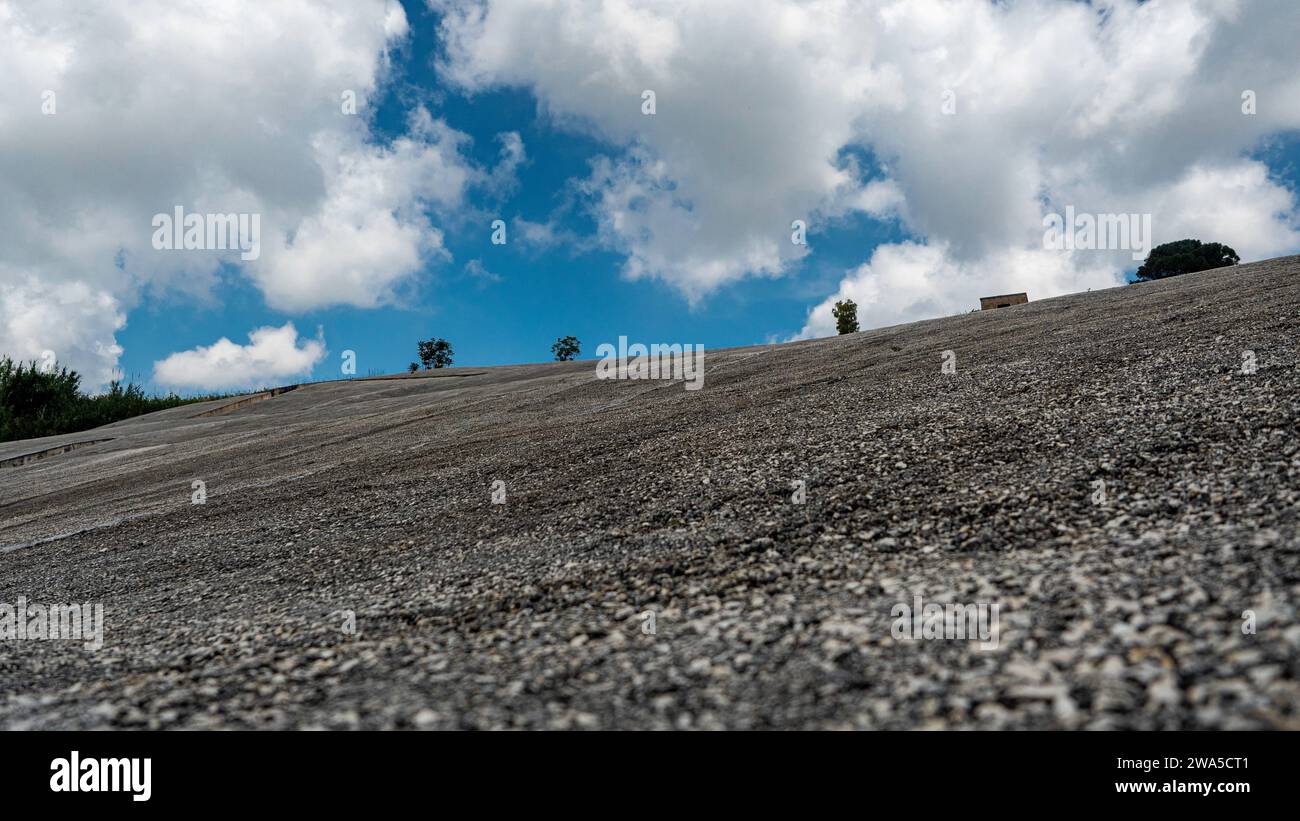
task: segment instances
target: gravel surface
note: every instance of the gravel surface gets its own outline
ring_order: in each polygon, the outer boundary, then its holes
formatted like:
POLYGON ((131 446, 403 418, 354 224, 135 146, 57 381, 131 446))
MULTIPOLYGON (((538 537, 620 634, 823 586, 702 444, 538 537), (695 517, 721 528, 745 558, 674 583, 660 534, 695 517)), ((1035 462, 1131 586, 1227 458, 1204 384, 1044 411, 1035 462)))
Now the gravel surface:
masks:
POLYGON ((703 390, 663 381, 597 381, 592 361, 445 371, 406 377, 313 384, 221 414, 195 416, 229 402, 173 409, 82 434, 0 445, 0 461, 80 441, 105 441, 0 469, 0 603, 102 603, 105 645, 95 652, 77 641, 0 640, 0 726, 11 728, 1300 728, 1300 542, 1296 526, 1300 485, 1300 256, 816 341, 707 352, 703 390), (895 638, 895 607, 923 602, 998 605, 997 648, 967 638, 895 638), (956 374, 941 374, 942 350, 956 353, 956 374), (205 482, 206 504, 192 504, 193 481, 205 482), (492 504, 495 481, 505 482, 505 504, 492 504), (1257 371, 1242 373, 1245 350, 1254 351, 1257 371))

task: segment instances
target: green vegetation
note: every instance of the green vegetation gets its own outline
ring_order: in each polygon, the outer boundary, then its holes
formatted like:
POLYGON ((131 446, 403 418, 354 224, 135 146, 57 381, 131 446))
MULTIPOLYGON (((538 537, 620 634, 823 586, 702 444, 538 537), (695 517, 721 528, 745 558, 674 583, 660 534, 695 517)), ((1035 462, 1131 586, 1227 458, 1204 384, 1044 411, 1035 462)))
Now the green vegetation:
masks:
POLYGON ((858 332, 859 328, 857 316, 857 304, 851 300, 844 300, 835 302, 832 314, 836 321, 837 332, 841 335, 858 332))
POLYGON ((574 359, 580 352, 580 341, 575 337, 571 335, 559 339, 552 345, 551 349, 555 357, 555 361, 569 361, 574 359))
POLYGON ((1195 239, 1186 239, 1160 245, 1152 249, 1142 266, 1135 273, 1136 281, 1148 281, 1237 264, 1241 260, 1235 250, 1219 243, 1203 243, 1195 239))
POLYGON ((154 411, 224 397, 217 395, 185 398, 172 394, 164 397, 146 396, 138 385, 113 381, 105 394, 88 395, 80 391, 80 375, 66 368, 54 369, 41 368, 37 363, 15 363, 7 356, 0 359, 0 442, 78 432, 154 411))
POLYGON ((448 367, 452 365, 453 357, 453 350, 451 344, 444 339, 437 338, 418 342, 419 358, 425 369, 448 367))

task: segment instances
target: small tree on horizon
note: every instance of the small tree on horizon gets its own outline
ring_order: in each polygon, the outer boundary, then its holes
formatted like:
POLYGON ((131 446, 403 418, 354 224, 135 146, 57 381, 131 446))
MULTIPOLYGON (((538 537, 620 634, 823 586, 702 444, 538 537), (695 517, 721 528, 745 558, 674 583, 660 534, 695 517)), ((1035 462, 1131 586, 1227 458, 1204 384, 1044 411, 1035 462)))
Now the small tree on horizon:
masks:
POLYGON ((580 342, 576 337, 569 335, 559 339, 550 347, 553 353, 556 361, 569 361, 574 359, 580 352, 580 342))
POLYGON ((836 321, 837 332, 841 335, 858 332, 859 328, 857 317, 857 304, 851 300, 844 300, 835 302, 832 314, 836 321))
POLYGON ((1241 260, 1234 249, 1219 243, 1204 243, 1195 239, 1185 239, 1156 246, 1150 251, 1142 266, 1137 269, 1135 276, 1137 281, 1149 281, 1237 264, 1241 260))
POLYGON ((415 362, 411 362, 408 367, 408 372, 414 373, 419 370, 420 364, 415 362))
POLYGON ((419 358, 425 369, 449 367, 453 361, 453 349, 449 342, 441 338, 418 341, 419 358))

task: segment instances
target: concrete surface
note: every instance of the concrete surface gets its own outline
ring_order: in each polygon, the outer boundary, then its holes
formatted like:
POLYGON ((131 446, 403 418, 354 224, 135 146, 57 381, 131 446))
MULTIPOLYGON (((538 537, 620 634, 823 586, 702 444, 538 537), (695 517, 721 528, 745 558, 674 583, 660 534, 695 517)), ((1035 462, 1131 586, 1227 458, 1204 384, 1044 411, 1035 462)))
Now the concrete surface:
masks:
POLYGON ((0 640, 0 725, 9 728, 1054 728, 1300 728, 1300 540, 1299 257, 1291 258, 815 341, 707 352, 705 388, 687 392, 681 383, 596 381, 593 361, 474 369, 310 385, 218 415, 195 417, 217 404, 180 407, 80 434, 0 445, 0 462, 83 441, 109 440, 0 469, 0 603, 102 603, 105 645, 96 652, 75 641, 0 640), (895 639, 893 610, 922 596, 926 602, 999 605, 997 649, 964 639, 895 639), (956 374, 941 374, 942 350, 956 353, 956 374), (1244 350, 1255 352, 1257 372, 1241 374, 1244 350), (206 504, 192 504, 193 481, 205 482, 206 504), (495 481, 505 482, 506 504, 491 503, 495 481), (792 501, 794 481, 806 482, 806 502, 792 501))

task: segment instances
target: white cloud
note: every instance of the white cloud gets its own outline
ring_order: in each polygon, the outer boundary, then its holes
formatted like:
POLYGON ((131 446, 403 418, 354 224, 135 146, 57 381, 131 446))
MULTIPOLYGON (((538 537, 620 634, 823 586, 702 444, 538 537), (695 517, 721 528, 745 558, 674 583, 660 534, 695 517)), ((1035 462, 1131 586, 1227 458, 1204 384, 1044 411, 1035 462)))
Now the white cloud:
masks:
POLYGON ((433 226, 425 210, 432 208, 451 208, 459 204, 475 172, 460 161, 458 148, 467 138, 419 108, 410 116, 409 135, 396 140, 390 148, 349 145, 346 139, 334 134, 320 135, 312 149, 325 172, 325 195, 317 212, 296 223, 291 219, 280 223, 294 228, 270 241, 266 259, 248 267, 272 307, 296 312, 329 305, 347 305, 368 308, 396 301, 396 289, 408 282, 433 256, 446 256, 442 232, 433 226))
POLYGON ((913 320, 958 314, 978 308, 981 296, 1027 291, 1031 300, 1062 294, 1116 285, 1112 267, 1104 257, 1089 259, 1081 253, 1074 256, 1040 249, 1010 248, 970 261, 959 261, 946 246, 908 242, 878 246, 868 261, 847 274, 836 293, 812 310, 799 338, 833 335, 837 332, 831 309, 836 301, 850 299, 859 305, 858 316, 862 328, 881 327, 913 320))
POLYGON ((39 329, 3 328, 4 353, 26 358, 54 348, 93 385, 109 378, 121 352, 114 335, 143 292, 209 300, 223 264, 254 281, 272 307, 295 312, 328 305, 372 306, 398 300, 427 261, 443 255, 442 234, 426 212, 457 214, 468 186, 504 189, 524 155, 519 135, 503 136, 502 165, 496 170, 477 169, 461 153, 467 138, 416 108, 404 133, 387 145, 378 143, 369 126, 374 100, 389 68, 389 53, 408 33, 406 16, 398 0, 324 0, 317 2, 246 0, 181 5, 167 0, 101 0, 91 5, 69 0, 0 0, 0 223, 9 229, 0 250, 0 316, 65 310, 71 294, 83 294, 86 309, 100 312, 72 334, 57 321, 39 329), (237 252, 154 250, 151 217, 180 205, 189 213, 261 213, 263 255, 257 262, 242 263, 237 252), (355 93, 357 115, 343 113, 344 92, 355 93), (54 114, 43 113, 44 92, 53 91, 54 114))
MULTIPOLYGON (((790 221, 805 218, 813 232, 835 217, 857 211, 900 223, 930 251, 908 244, 878 250, 871 263, 848 274, 841 290, 867 289, 872 278, 921 277, 912 297, 884 297, 866 314, 883 323, 967 306, 969 296, 1008 285, 1040 295, 1117 281, 1129 255, 1106 252, 1049 257, 1042 253, 1042 214, 1066 203, 1088 213, 1152 212, 1157 242, 1189 235, 1236 245, 1245 257, 1297 249, 1295 194, 1269 179, 1262 166, 1242 157, 1265 136, 1300 128, 1300 60, 1294 47, 1300 23, 1289 0, 1243 3, 1104 0, 1090 4, 1059 0, 992 3, 985 0, 819 0, 603 1, 487 0, 449 5, 443 27, 448 47, 443 74, 470 91, 501 85, 528 87, 554 124, 596 135, 612 146, 582 185, 606 243, 627 253, 626 276, 661 278, 693 300, 745 275, 782 275, 805 251, 789 242, 790 221), (871 152, 881 166, 861 175, 843 152, 856 146, 871 152), (1257 94, 1258 114, 1243 115, 1240 95, 1248 88, 1257 94), (657 114, 641 114, 642 90, 655 90, 657 114), (946 92, 951 91, 956 113, 943 113, 946 92)), ((815 309, 804 334, 825 332, 826 303, 815 309)))
POLYGON ((154 364, 154 380, 168 387, 213 390, 259 387, 272 387, 285 380, 309 375, 314 365, 324 357, 326 352, 323 338, 303 340, 300 346, 297 328, 290 322, 280 327, 263 327, 249 332, 249 345, 239 345, 224 337, 209 346, 199 346, 192 350, 174 353, 154 364))
POLYGON ((512 220, 512 233, 513 241, 517 241, 524 250, 533 254, 539 254, 562 249, 573 255, 595 251, 599 246, 599 242, 570 228, 564 227, 562 219, 554 215, 545 222, 533 222, 519 216, 512 220))
POLYGON ((1132 194, 1135 210, 1153 214, 1153 230, 1156 244, 1187 238, 1226 242, 1246 260, 1262 259, 1294 252, 1300 245, 1300 226, 1297 222, 1295 193, 1270 177, 1266 166, 1259 161, 1237 160, 1219 165, 1192 165, 1181 176, 1167 184, 1132 194))
POLYGON ((503 280, 501 276, 489 270, 480 259, 475 258, 467 262, 463 269, 468 276, 477 281, 480 285, 484 285, 497 283, 503 280))
POLYGON ((825 191, 852 187, 847 173, 835 165, 836 152, 851 138, 849 110, 843 97, 820 99, 806 87, 809 62, 799 43, 774 29, 773 3, 755 9, 729 4, 542 3, 512 2, 487 5, 453 4, 443 28, 450 57, 445 76, 472 90, 503 84, 531 87, 549 116, 567 127, 589 131, 632 150, 623 157, 596 162, 584 187, 607 242, 628 255, 625 272, 629 277, 660 276, 693 297, 749 273, 775 274, 806 250, 789 242, 790 224, 828 206, 825 191), (657 92, 657 114, 643 116, 641 94, 646 88, 657 92), (743 52, 729 44, 748 43, 743 52))
MULTIPOLYGON (((1269 135, 1300 128, 1300 22, 1290 0, 1137 2, 866 0, 574 0, 444 2, 445 76, 470 92, 506 85, 530 88, 551 122, 606 140, 611 150, 567 191, 594 212, 601 242, 626 254, 625 275, 662 279, 693 300, 746 276, 782 276, 809 251, 789 242, 791 221, 806 219, 813 234, 840 216, 857 212, 900 222, 930 253, 903 244, 846 275, 841 291, 904 271, 921 278, 917 299, 886 299, 862 313, 880 322, 903 321, 929 309, 956 311, 1014 271, 1014 288, 1039 296, 1115 279, 1127 255, 1104 252, 1047 257, 1041 251, 1041 213, 1071 204, 1080 212, 1152 212, 1157 241, 1193 236, 1231 244, 1248 259, 1297 249, 1296 196, 1243 154, 1269 135), (870 151, 879 166, 859 170, 846 149, 870 151), (644 89, 656 91, 657 114, 641 114, 644 89), (1241 93, 1256 95, 1258 114, 1241 114, 1241 93), (942 94, 955 92, 956 115, 942 114, 942 94)), ((447 258, 443 232, 480 216, 467 206, 468 191, 506 197, 528 157, 518 133, 502 134, 496 168, 481 168, 467 158, 467 137, 418 107, 397 139, 380 143, 370 128, 374 100, 409 25, 397 0, 245 1, 195 5, 156 0, 0 0, 0 221, 8 230, 0 251, 0 342, 4 353, 28 359, 53 349, 93 387, 111 377, 121 352, 115 336, 144 292, 208 299, 224 264, 253 281, 276 310, 299 311, 330 305, 368 307, 402 301, 428 262, 447 258), (154 251, 151 218, 178 205, 190 212, 262 213, 263 254, 242 264, 237 253, 154 251), (357 116, 341 112, 342 93, 356 92, 357 116), (42 113, 46 90, 55 93, 56 114, 42 113)), ((563 225, 514 219, 522 248, 585 245, 563 225)), ((822 305, 803 333, 821 333, 822 305)))
POLYGON ((518 186, 517 171, 527 160, 527 154, 521 136, 514 131, 497 134, 497 139, 500 144, 500 161, 488 176, 484 187, 498 197, 504 196, 512 192, 518 186))
MULTIPOLYGON (((978 307, 980 296, 1026 291, 1032 300, 1118 285, 1117 272, 1134 265, 1130 250, 1058 251, 1042 249, 1040 227, 1037 245, 1011 246, 964 258, 945 244, 898 243, 878 246, 868 262, 847 273, 837 292, 810 311, 807 322, 796 339, 835 334, 831 310, 836 300, 851 299, 859 305, 859 321, 864 329, 959 313, 978 307)), ((1221 168, 1191 167, 1184 176, 1170 185, 1150 192, 1141 192, 1113 204, 1134 210, 1101 213, 1153 214, 1152 237, 1146 246, 1187 238, 1231 238, 1230 244, 1245 260, 1274 257, 1300 248, 1300 232, 1295 228, 1293 193, 1269 180, 1261 163, 1241 161, 1221 168)), ((1109 203, 1103 192, 1089 192, 1084 201, 1109 203)))
POLYGON ((113 341, 114 333, 125 325, 125 317, 112 295, 83 281, 45 282, 33 275, 9 271, 0 266, 0 351, 20 360, 41 360, 46 351, 52 352, 60 365, 77 364, 79 352, 90 352, 93 369, 82 372, 83 388, 90 390, 116 377, 111 366, 122 351, 113 341))

